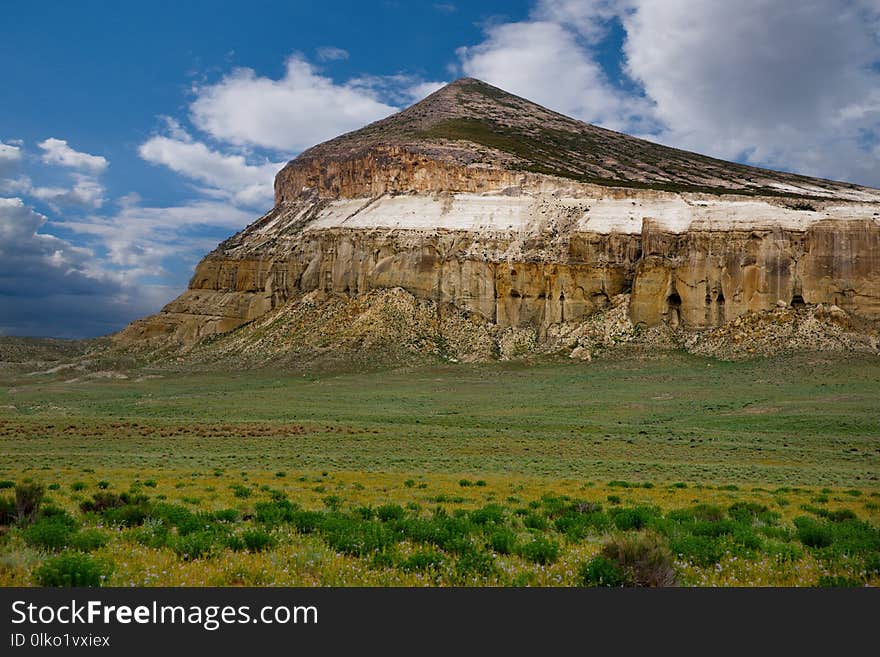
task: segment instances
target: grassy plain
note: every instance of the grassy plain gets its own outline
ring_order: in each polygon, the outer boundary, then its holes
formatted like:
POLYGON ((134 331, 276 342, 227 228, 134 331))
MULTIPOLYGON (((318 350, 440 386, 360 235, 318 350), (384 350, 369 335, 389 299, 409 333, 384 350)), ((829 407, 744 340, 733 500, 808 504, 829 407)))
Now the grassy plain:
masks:
POLYGON ((584 567, 610 542, 627 535, 657 535, 674 557, 678 583, 698 585, 880 584, 880 358, 804 355, 731 363, 671 352, 577 363, 453 364, 421 369, 354 373, 237 372, 221 373, 125 372, 127 378, 75 378, 71 373, 35 374, 7 369, 0 378, 0 486, 36 482, 48 487, 37 531, 11 520, 0 536, 0 585, 46 583, 46 564, 81 555, 104 568, 104 583, 119 585, 345 585, 500 584, 575 585, 591 582, 584 567), (53 539, 53 523, 68 526, 53 539))

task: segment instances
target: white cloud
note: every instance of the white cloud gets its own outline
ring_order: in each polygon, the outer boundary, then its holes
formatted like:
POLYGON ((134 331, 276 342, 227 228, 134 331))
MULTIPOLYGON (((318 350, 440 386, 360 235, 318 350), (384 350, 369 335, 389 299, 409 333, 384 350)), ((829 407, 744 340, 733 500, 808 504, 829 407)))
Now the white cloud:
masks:
POLYGON ((93 252, 50 234, 43 233, 47 219, 29 207, 19 198, 0 198, 0 334, 77 337, 105 334, 117 329, 131 319, 158 308, 156 294, 151 286, 126 285, 120 275, 96 267, 93 252))
POLYGON ((406 88, 405 92, 412 104, 419 101, 438 90, 448 83, 444 81, 428 81, 424 82, 417 82, 406 88))
POLYGON ((378 100, 370 90, 337 83, 327 77, 319 75, 311 64, 297 54, 288 59, 284 76, 278 80, 259 76, 251 69, 244 68, 236 69, 216 84, 198 88, 190 109, 193 123, 217 140, 240 146, 255 146, 292 153, 391 114, 397 109, 378 100))
POLYGON ((285 162, 265 162, 255 165, 249 164, 242 155, 224 154, 209 148, 203 143, 194 141, 177 126, 177 137, 154 136, 139 147, 139 153, 142 158, 150 162, 163 165, 191 179, 209 185, 211 195, 227 198, 238 205, 263 208, 271 207, 274 199, 273 186, 274 176, 285 162))
POLYGON ((591 42, 596 42, 606 35, 608 28, 608 21, 618 16, 631 7, 631 0, 540 0, 532 12, 532 18, 536 20, 550 21, 570 28, 591 42))
POLYGON ((814 0, 791 4, 757 0, 694 3, 681 0, 640 0, 633 11, 622 15, 627 35, 625 46, 628 70, 656 103, 656 115, 665 127, 662 137, 665 141, 726 158, 746 156, 752 162, 814 174, 880 184, 880 162, 864 150, 860 143, 866 132, 876 132, 880 126, 880 72, 875 68, 880 56, 876 19, 880 6, 874 1, 826 2, 814 0))
POLYGON ((109 264, 125 269, 131 277, 160 276, 167 273, 165 259, 186 260, 193 265, 203 254, 216 246, 216 239, 198 236, 207 229, 220 229, 226 235, 242 228, 254 219, 253 214, 237 208, 226 202, 205 200, 193 201, 182 206, 159 207, 142 207, 137 199, 129 197, 117 213, 111 216, 92 216, 82 220, 68 220, 63 223, 65 228, 75 233, 96 238, 106 251, 109 264))
POLYGON ((697 3, 686 0, 539 0, 526 21, 489 25, 482 43, 457 50, 462 71, 576 118, 723 158, 880 186, 880 4, 875 0, 806 0, 794 4, 760 0, 707 0, 697 3), (598 58, 614 20, 623 27, 623 70, 630 78, 625 88, 608 80, 598 58))
POLYGON ((21 148, 17 145, 0 142, 0 176, 6 175, 17 167, 22 158, 21 148))
POLYGON ((363 75, 349 80, 347 84, 350 88, 366 95, 370 95, 382 98, 398 107, 405 107, 421 100, 426 96, 448 83, 439 81, 426 81, 415 75, 399 73, 392 75, 363 75))
POLYGON ((0 189, 6 193, 21 194, 48 203, 53 210, 58 211, 62 206, 96 209, 102 206, 105 201, 105 188, 101 183, 91 177, 80 174, 74 174, 74 183, 71 188, 52 186, 35 186, 29 176, 21 176, 17 178, 0 182, 0 189))
POLYGON ((76 151, 68 145, 67 141, 50 137, 37 145, 44 151, 42 158, 44 163, 65 167, 84 170, 96 175, 102 173, 107 167, 109 163, 105 157, 76 151))
POLYGON ((341 48, 330 46, 325 46, 317 49, 316 53, 317 57, 320 61, 330 61, 345 60, 349 58, 349 52, 341 48))
POLYGON ((565 114, 614 129, 631 130, 639 128, 650 114, 649 104, 643 99, 623 92, 609 83, 601 67, 595 60, 592 52, 579 40, 577 31, 570 25, 544 20, 532 20, 523 22, 498 24, 487 28, 485 41, 477 45, 457 50, 464 74, 477 78, 565 114))

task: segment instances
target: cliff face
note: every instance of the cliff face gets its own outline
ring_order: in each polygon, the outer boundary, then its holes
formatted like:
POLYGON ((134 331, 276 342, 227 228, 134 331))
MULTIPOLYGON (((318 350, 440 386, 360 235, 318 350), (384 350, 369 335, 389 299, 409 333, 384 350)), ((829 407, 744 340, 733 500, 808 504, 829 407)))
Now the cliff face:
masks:
POLYGON ((880 191, 731 164, 653 144, 574 121, 475 80, 456 82, 400 114, 308 150, 277 174, 275 208, 221 245, 199 264, 186 292, 155 316, 133 323, 117 337, 124 342, 162 340, 190 344, 208 335, 231 330, 309 292, 356 296, 378 289, 400 287, 420 298, 469 312, 499 326, 535 326, 543 333, 556 324, 582 321, 623 293, 630 294, 629 314, 634 324, 715 327, 743 314, 785 304, 833 304, 868 319, 880 319, 880 191))

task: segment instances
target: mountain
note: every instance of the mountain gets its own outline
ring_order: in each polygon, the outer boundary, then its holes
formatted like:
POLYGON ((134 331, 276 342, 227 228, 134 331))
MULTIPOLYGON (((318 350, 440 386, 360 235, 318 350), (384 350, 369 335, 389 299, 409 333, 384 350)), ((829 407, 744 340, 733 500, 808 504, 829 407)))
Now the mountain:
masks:
MULTIPOLYGON (((133 323, 114 338, 123 345, 191 345, 247 325, 255 340, 264 340, 267 331, 279 339, 320 323, 329 302, 363 304, 387 291, 401 289, 420 308, 428 303, 436 320, 427 332, 440 335, 448 317, 459 317, 497 337, 508 329, 532 335, 535 345, 595 318, 598 312, 623 307, 630 326, 679 330, 719 328, 749 312, 768 312, 779 307, 835 306, 843 315, 871 322, 880 318, 880 190, 731 163, 649 142, 571 119, 477 80, 466 78, 454 82, 399 113, 306 150, 276 174, 274 208, 245 229, 225 241, 199 263, 187 291, 154 316, 133 323)), ((350 322, 362 316, 348 308, 350 322)))
MULTIPOLYGON (((356 172, 352 178, 336 177, 323 167, 327 161, 358 161, 371 151, 387 151, 392 160, 397 149, 450 165, 471 165, 557 176, 585 183, 680 192, 735 193, 877 200, 877 191, 852 185, 741 165, 653 143, 572 119, 473 78, 462 78, 440 89, 422 101, 390 117, 310 148, 288 164, 276 179, 277 201, 285 200, 287 192, 297 193, 300 181, 312 184, 326 194, 348 196, 382 192, 408 192, 409 179, 370 179, 368 187, 356 172)), ((467 191, 470 186, 465 183, 460 191, 467 191)), ((443 186, 435 191, 449 191, 443 186)))

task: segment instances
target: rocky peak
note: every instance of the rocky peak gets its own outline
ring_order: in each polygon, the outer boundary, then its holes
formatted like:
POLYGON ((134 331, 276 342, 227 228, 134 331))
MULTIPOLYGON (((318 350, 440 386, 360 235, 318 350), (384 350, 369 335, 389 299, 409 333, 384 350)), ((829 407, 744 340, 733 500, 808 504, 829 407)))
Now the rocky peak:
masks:
POLYGON ((316 189, 324 197, 354 197, 417 191, 480 191, 475 179, 488 174, 492 179, 482 187, 511 182, 527 186, 536 184, 535 177, 513 177, 496 172, 518 172, 604 186, 645 189, 670 192, 691 192, 877 201, 877 192, 861 186, 747 166, 657 144, 570 118, 474 78, 461 78, 396 114, 306 150, 283 169, 276 180, 276 201, 295 199, 305 189, 316 189))

